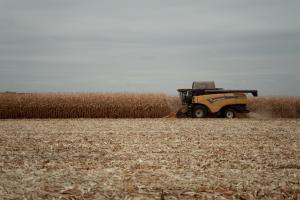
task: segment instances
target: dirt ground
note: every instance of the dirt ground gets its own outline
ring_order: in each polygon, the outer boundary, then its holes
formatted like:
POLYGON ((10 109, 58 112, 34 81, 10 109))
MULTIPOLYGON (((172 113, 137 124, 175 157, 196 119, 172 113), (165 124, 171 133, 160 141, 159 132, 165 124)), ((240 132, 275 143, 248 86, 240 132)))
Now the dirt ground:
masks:
POLYGON ((262 119, 236 119, 232 120, 218 119, 207 119, 203 120, 191 119, 87 119, 67 120, 54 119, 50 120, 0 120, 0 199, 300 199, 300 120, 262 119))

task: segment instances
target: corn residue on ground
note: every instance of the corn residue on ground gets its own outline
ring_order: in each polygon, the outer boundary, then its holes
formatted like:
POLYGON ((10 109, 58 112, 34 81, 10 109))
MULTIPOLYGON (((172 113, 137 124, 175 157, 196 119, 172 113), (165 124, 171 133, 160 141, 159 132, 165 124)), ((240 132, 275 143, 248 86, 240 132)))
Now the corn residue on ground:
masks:
POLYGON ((144 199, 298 199, 300 192, 300 121, 278 119, 266 120, 244 119, 235 120, 213 119, 198 120, 194 119, 71 119, 62 120, 53 119, 49 120, 0 120, 0 199, 133 199, 134 197, 144 199))

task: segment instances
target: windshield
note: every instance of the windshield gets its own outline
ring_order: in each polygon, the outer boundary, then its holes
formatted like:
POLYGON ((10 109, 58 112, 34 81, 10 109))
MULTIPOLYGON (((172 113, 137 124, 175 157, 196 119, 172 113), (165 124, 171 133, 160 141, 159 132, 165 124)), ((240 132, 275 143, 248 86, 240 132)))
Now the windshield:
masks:
POLYGON ((191 99, 192 95, 190 90, 185 90, 187 91, 179 91, 179 96, 182 103, 183 104, 187 104, 191 103, 192 97, 191 99))

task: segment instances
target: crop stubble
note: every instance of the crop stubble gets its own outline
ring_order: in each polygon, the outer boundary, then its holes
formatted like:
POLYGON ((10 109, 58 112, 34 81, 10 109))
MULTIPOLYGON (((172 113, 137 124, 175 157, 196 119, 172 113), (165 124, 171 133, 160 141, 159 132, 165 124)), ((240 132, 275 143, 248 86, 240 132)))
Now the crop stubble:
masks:
POLYGON ((202 120, 184 119, 70 119, 61 120, 53 119, 51 120, 0 120, 0 199, 21 199, 25 198, 42 199, 60 198, 65 199, 130 199, 134 197, 140 197, 146 199, 186 199, 208 198, 227 199, 295 199, 299 198, 300 188, 300 120, 263 120, 247 119, 233 120, 211 119, 202 120))

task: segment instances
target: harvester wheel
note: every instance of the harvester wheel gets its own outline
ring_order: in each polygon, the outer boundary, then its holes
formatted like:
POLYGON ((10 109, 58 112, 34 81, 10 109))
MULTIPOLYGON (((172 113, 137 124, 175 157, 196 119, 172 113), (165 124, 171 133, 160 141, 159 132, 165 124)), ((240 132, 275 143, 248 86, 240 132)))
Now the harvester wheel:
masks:
POLYGON ((235 118, 236 115, 234 110, 229 108, 228 108, 224 110, 223 115, 224 117, 230 119, 235 118))
POLYGON ((203 106, 201 105, 197 105, 199 106, 195 106, 193 110, 193 117, 196 118, 202 118, 206 117, 207 113, 207 109, 203 106))

